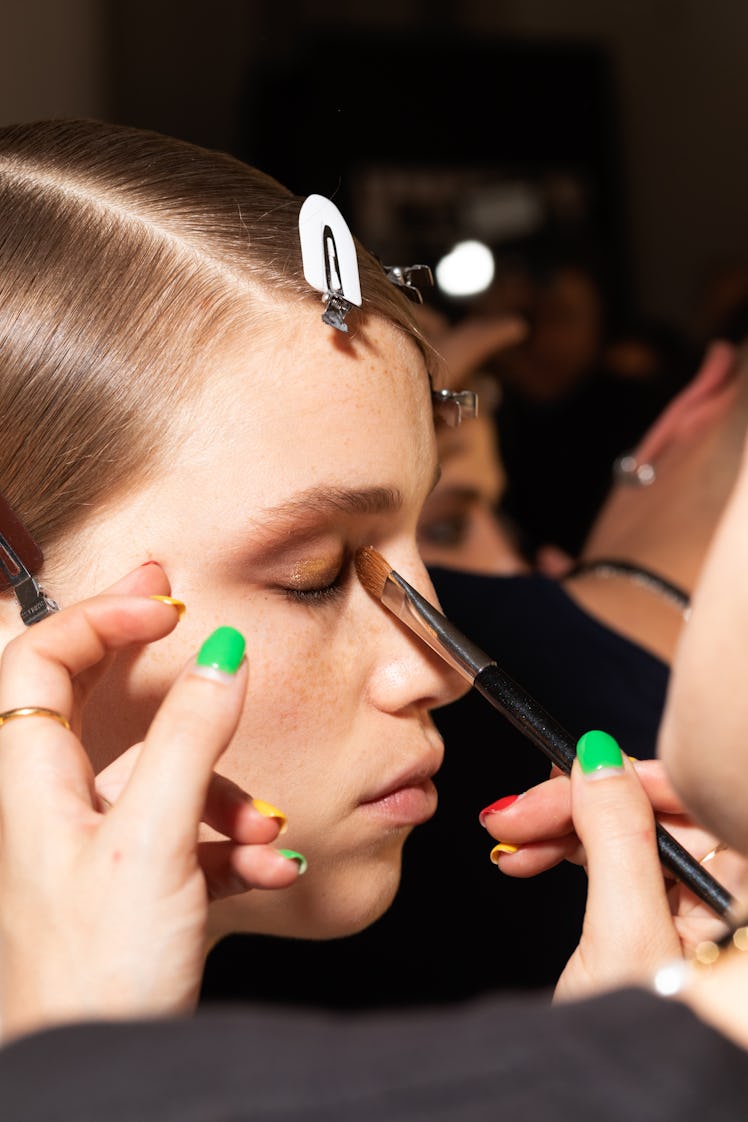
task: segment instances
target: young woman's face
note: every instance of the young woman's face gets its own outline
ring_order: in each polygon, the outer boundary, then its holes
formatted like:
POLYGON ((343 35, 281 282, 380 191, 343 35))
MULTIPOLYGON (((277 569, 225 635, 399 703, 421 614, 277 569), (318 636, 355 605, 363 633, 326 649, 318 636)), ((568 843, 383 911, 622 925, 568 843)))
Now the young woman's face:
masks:
POLYGON ((308 857, 309 871, 293 888, 280 892, 251 892, 214 907, 217 931, 244 930, 325 937, 350 932, 368 924, 388 906, 397 888, 402 846, 410 830, 433 814, 437 800, 431 778, 441 763, 443 747, 428 712, 464 692, 454 674, 363 589, 351 563, 356 549, 369 543, 426 595, 434 595, 417 552, 415 534, 420 509, 435 480, 436 456, 427 371, 416 348, 381 321, 349 340, 323 324, 314 307, 284 312, 276 338, 259 344, 254 336, 203 375, 206 388, 197 408, 176 422, 188 426, 178 452, 164 473, 86 530, 79 545, 92 567, 74 589, 54 589, 64 602, 87 596, 146 558, 160 561, 188 612, 171 636, 117 666, 88 706, 84 736, 97 772, 144 732, 160 699, 182 666, 217 625, 230 624, 246 634, 250 684, 240 728, 218 769, 251 792, 283 809, 289 820, 283 843, 308 857))

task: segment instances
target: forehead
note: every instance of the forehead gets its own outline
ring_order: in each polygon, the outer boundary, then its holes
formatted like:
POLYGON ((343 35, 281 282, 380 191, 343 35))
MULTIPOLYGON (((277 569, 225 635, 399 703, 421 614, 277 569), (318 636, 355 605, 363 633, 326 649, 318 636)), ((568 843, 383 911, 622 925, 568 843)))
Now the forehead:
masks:
POLYGON ((112 497, 104 517, 97 509, 51 561, 50 574, 64 599, 73 599, 81 585, 104 587, 148 556, 159 558, 182 588, 189 585, 185 567, 220 572, 231 555, 244 556, 249 541, 273 534, 291 543, 345 519, 390 510, 413 529, 421 506, 431 487, 436 465, 436 444, 427 371, 419 348, 391 325, 377 320, 350 340, 321 322, 321 310, 314 306, 296 311, 261 337, 254 329, 229 341, 197 373, 202 389, 187 404, 157 403, 162 412, 163 453, 144 484, 112 497), (80 557, 87 557, 91 573, 81 573, 80 557), (340 516, 333 506, 342 499, 340 516))
POLYGON ((400 478, 434 468, 434 434, 428 378, 423 357, 415 343, 385 321, 377 318, 349 337, 323 324, 315 306, 297 308, 258 337, 256 330, 237 335, 202 373, 203 389, 180 436, 177 459, 185 466, 214 463, 218 453, 222 474, 239 477, 246 492, 248 472, 262 477, 261 504, 273 505, 287 489, 343 479, 349 486, 370 485, 372 473, 400 478))

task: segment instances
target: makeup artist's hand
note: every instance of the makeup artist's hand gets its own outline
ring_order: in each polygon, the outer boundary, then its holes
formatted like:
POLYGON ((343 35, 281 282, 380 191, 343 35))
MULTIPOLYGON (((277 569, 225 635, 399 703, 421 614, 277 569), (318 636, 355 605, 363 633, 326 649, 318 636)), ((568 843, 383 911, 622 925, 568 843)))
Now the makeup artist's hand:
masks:
POLYGON ((44 714, 7 720, 0 727, 0 1039, 63 1021, 187 1012, 196 1002, 204 960, 208 900, 255 887, 282 888, 296 881, 299 866, 271 848, 283 820, 258 810, 247 795, 212 771, 236 728, 248 678, 242 640, 235 631, 226 634, 235 655, 218 673, 191 663, 180 675, 158 711, 144 741, 102 779, 110 807, 98 795, 90 763, 77 736, 86 697, 117 651, 165 637, 178 623, 176 606, 151 597, 169 594, 167 578, 157 565, 138 569, 105 593, 47 618, 7 644, 0 666, 0 714, 23 706, 39 706, 61 713, 72 729, 44 714), (196 844, 201 819, 225 835, 225 841, 196 844))
MULTIPOLYGON (((692 823, 667 780, 662 764, 658 760, 635 761, 622 757, 619 766, 605 766, 585 774, 578 758, 569 777, 556 772, 551 778, 494 810, 482 811, 481 820, 493 838, 517 852, 495 853, 493 857, 504 875, 531 877, 567 859, 587 868, 588 892, 582 938, 560 978, 556 992, 558 998, 578 998, 590 993, 627 984, 649 984, 658 967, 702 940, 720 935, 725 925, 687 889, 664 877, 654 834, 654 812, 663 826, 698 859, 710 853, 718 840, 692 823)), ((742 857, 730 851, 718 853, 708 868, 727 888, 735 889, 746 865, 742 857)), ((548 932, 552 939, 552 920, 549 916, 548 932)))

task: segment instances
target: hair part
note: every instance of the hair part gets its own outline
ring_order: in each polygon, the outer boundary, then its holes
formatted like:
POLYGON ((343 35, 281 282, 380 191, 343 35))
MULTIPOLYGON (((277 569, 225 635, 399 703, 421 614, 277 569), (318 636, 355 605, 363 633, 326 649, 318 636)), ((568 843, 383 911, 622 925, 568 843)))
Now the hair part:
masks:
MULTIPOLYGON (((299 199, 271 177, 229 156, 150 132, 89 120, 56 120, 0 128, 0 407, 4 432, 0 447, 0 489, 43 549, 129 487, 148 479, 167 459, 177 435, 165 422, 164 402, 188 403, 201 391, 201 372, 235 331, 271 326, 291 304, 321 302, 303 276, 298 230, 299 199)), ((382 316, 415 341, 431 364, 431 352, 411 314, 407 300, 387 278, 377 260, 357 243, 363 303, 347 317, 353 334, 371 315, 382 316)))

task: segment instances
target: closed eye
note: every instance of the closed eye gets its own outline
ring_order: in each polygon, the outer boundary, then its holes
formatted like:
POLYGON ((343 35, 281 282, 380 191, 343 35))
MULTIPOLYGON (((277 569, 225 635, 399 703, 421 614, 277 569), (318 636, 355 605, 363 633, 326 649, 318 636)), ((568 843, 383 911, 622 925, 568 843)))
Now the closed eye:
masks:
MULTIPOLYGON (((345 556, 331 579, 327 578, 322 582, 317 582, 307 585, 298 582, 292 586, 283 589, 285 596, 293 602, 300 602, 310 606, 329 603, 341 596, 345 590, 351 570, 350 557, 345 556)), ((303 581, 304 574, 302 565, 299 580, 303 581)))
POLYGON ((343 592, 342 585, 337 582, 318 588, 301 589, 297 588, 289 588, 284 591, 289 600, 308 604, 323 603, 329 602, 337 598, 343 592))

